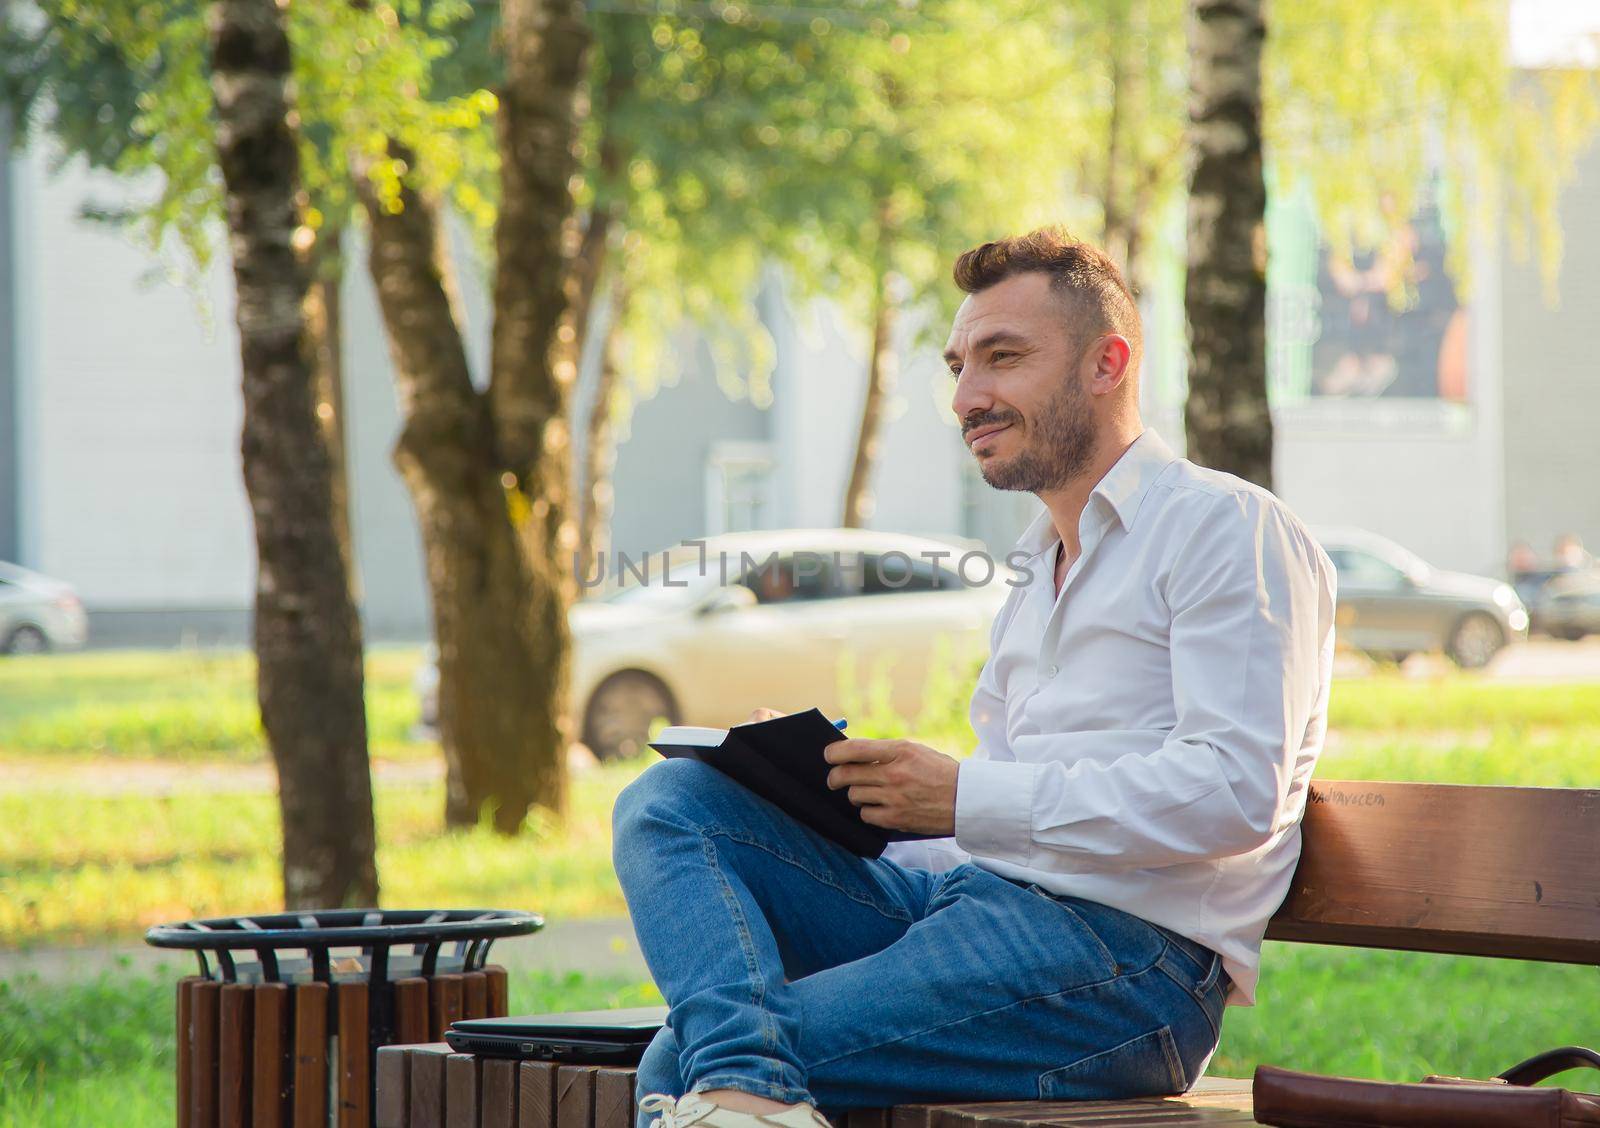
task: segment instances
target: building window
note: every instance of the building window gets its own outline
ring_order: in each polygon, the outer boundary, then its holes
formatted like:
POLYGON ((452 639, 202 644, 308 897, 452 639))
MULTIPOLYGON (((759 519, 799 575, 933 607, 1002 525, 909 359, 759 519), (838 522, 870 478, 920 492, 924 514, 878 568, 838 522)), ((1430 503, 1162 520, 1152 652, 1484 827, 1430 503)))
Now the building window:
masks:
POLYGON ((769 528, 773 519, 773 462, 770 443, 756 441, 744 442, 727 441, 712 444, 706 467, 706 507, 708 535, 769 528))

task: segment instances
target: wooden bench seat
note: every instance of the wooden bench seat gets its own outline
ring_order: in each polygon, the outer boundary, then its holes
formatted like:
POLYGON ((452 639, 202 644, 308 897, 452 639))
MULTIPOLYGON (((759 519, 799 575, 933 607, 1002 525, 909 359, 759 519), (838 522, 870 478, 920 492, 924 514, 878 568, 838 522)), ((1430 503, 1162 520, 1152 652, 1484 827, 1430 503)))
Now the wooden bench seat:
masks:
MULTIPOLYGON (((1267 937, 1285 941, 1600 965, 1600 791, 1589 790, 1320 781, 1313 786, 1305 820, 1302 858, 1284 904, 1268 926, 1267 937)), ((631 1128, 633 1113, 632 1070, 496 1061, 452 1053, 441 1043, 380 1049, 377 1063, 376 1128, 631 1128)), ((1021 1102, 903 1106, 893 1110, 851 1110, 841 1128, 1142 1128, 1160 1125, 1253 1125, 1249 1081, 1208 1077, 1185 1096, 1110 1102, 1021 1102)))
MULTIPOLYGON (((378 1057, 378 1104, 374 1128, 630 1128, 635 1117, 633 1069, 498 1060, 453 1053, 445 1043, 382 1047, 378 1057)), ((1118 1128, 1152 1128, 1161 1124, 1253 1125, 1249 1081, 1207 1078, 1182 1097, 1096 1102, 1011 1102, 911 1105, 890 1109, 851 1110, 838 1128, 1039 1128, 1114 1125, 1118 1128)))

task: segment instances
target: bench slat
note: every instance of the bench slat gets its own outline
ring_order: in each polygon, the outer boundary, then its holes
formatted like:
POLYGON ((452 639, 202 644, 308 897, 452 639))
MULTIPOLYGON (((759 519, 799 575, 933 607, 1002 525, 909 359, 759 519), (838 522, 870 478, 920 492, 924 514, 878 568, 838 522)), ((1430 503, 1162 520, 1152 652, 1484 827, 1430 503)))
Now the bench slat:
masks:
POLYGON ((376 1090, 374 1120, 374 1128, 409 1128, 410 1120, 409 1104, 410 1090, 409 1065, 411 1058, 408 1046, 385 1046, 378 1049, 376 1057, 376 1090))
POLYGON ((555 1128, 593 1128, 594 1092, 597 1067, 578 1065, 562 1065, 557 1068, 556 1079, 555 1128))
POLYGON ((410 1047, 409 1086, 410 1128, 444 1128, 445 1059, 451 1052, 447 1044, 441 1042, 410 1047))
POLYGON ((481 1061, 481 1128, 518 1128, 518 1083, 516 1062, 506 1059, 486 1058, 481 1061))
POLYGON ((554 1128, 556 1115, 556 1079, 557 1067, 551 1063, 529 1061, 518 1064, 518 1104, 519 1128, 554 1128))
MULTIPOLYGON (((380 1049, 378 1128, 450 1128, 459 1124, 490 1128, 631 1128, 635 1114, 633 1068, 572 1066, 450 1055, 442 1043, 380 1049), (385 1089, 409 1070, 410 1119, 393 1121, 385 1089), (430 1089, 419 1098, 418 1069, 433 1076, 430 1089), (384 1067, 389 1055, 405 1055, 408 1067, 384 1067), (476 1119, 468 1118, 463 1110, 472 1106, 476 1119), (471 1097, 460 1096, 471 1081, 471 1097)), ((1086 1128, 1103 1125, 1109 1128, 1163 1128, 1177 1124, 1252 1125, 1250 1081, 1226 1078, 1203 1078, 1190 1092, 1179 1097, 1108 1101, 1050 1102, 1028 1101, 909 1105, 891 1109, 849 1110, 838 1122, 837 1128, 1086 1128)))
POLYGON ((469 1054, 452 1053, 445 1060, 445 1128, 478 1128, 479 1100, 478 1058, 469 1054))
POLYGON ((1320 781, 1313 785, 1303 826, 1302 858, 1285 902, 1266 930, 1270 939, 1330 944, 1600 965, 1600 867, 1595 864, 1600 832, 1600 790, 1320 781))
POLYGON ((593 1122, 594 1128, 632 1128, 635 1116, 634 1097, 635 1073, 634 1069, 608 1067, 600 1069, 596 1072, 593 1122))

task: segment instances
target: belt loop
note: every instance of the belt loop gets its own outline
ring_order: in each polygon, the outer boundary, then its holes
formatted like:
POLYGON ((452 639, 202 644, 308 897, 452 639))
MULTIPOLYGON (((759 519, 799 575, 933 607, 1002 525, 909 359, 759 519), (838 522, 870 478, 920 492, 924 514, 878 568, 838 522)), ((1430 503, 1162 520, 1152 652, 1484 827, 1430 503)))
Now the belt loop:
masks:
POLYGON ((1211 952, 1211 964, 1204 979, 1197 988, 1197 992, 1202 995, 1206 994, 1218 980, 1222 969, 1222 959, 1219 953, 1211 952))

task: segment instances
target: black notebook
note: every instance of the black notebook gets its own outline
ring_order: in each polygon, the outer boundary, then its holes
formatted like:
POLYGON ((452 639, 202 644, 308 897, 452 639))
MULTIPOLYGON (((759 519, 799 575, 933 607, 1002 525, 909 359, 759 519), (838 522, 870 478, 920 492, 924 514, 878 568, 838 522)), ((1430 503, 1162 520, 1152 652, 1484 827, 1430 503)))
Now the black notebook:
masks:
POLYGON ((681 726, 665 728, 650 746, 667 758, 692 758, 711 765, 814 830, 860 856, 877 858, 889 842, 937 837, 876 827, 863 821, 845 789, 829 790, 825 779, 832 766, 824 759, 824 746, 846 737, 816 708, 768 720, 738 725, 727 730, 681 726))

